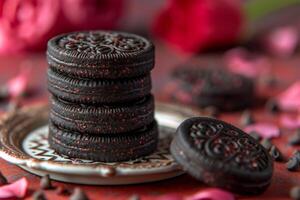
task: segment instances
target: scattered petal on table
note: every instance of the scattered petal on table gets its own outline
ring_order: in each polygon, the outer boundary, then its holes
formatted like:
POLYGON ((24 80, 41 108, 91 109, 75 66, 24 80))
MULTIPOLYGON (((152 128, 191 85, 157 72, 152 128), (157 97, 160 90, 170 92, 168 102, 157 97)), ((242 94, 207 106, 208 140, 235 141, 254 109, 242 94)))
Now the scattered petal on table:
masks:
POLYGON ((282 117, 281 115, 280 122, 282 126, 287 128, 292 129, 300 128, 300 114, 298 117, 294 117, 287 115, 283 115, 282 117))
POLYGON ((249 125, 244 128, 244 131, 248 133, 254 132, 258 133, 261 137, 265 138, 269 138, 278 137, 280 135, 280 131, 278 127, 275 125, 271 123, 257 123, 249 125))
POLYGON ((13 183, 6 185, 0 187, 0 199, 5 198, 12 198, 16 197, 19 198, 23 198, 25 195, 27 190, 28 184, 28 182, 26 178, 21 178, 13 183))
POLYGON ((29 72, 30 72, 29 68, 24 68, 17 76, 10 80, 9 81, 7 84, 7 88, 9 96, 13 98, 19 97, 21 95, 26 91, 28 86, 29 80, 29 72))
POLYGON ((281 110, 292 111, 300 111, 300 81, 297 81, 289 87, 289 88, 279 95, 278 100, 279 108, 280 106, 281 110))
POLYGON ((189 197, 185 198, 185 200, 234 200, 235 198, 233 194, 224 190, 218 189, 208 189, 199 192, 189 197))
POLYGON ((266 74, 270 71, 270 64, 269 60, 265 57, 260 55, 254 55, 246 50, 247 49, 239 48, 235 48, 230 50, 225 54, 225 62, 230 70, 236 73, 241 74, 248 77, 253 78, 257 77, 261 75, 266 74))

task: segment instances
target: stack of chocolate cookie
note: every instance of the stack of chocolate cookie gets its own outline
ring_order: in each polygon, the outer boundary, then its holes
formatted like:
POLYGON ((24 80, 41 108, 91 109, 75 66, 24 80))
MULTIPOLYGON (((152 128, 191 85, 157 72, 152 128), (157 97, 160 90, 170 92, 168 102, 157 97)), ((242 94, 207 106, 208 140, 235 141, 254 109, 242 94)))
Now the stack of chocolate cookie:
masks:
POLYGON ((150 72, 154 66, 154 45, 144 38, 133 34, 114 32, 94 31, 92 32, 78 32, 57 36, 49 41, 47 55, 49 67, 48 74, 48 88, 51 94, 50 103, 49 143, 52 148, 59 153, 70 157, 97 161, 112 162, 131 160, 151 153, 156 149, 158 138, 157 124, 154 119, 154 99, 151 93, 151 81, 150 72))

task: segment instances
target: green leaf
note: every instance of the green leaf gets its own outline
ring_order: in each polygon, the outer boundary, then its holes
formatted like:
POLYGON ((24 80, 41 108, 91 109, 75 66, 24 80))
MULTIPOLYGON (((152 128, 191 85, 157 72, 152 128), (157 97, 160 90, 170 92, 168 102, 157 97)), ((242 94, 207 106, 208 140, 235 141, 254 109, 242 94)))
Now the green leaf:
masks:
POLYGON ((258 20, 264 16, 268 15, 268 14, 280 9, 284 7, 290 6, 294 4, 300 3, 300 0, 250 0, 245 3, 245 5, 246 19, 250 21, 254 21, 258 20))

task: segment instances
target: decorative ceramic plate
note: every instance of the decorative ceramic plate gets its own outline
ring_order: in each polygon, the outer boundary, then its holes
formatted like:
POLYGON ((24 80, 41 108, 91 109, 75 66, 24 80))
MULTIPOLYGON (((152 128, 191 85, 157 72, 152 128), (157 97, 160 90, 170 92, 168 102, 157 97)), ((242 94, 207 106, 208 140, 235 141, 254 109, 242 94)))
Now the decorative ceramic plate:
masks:
POLYGON ((171 178, 183 174, 183 172, 180 167, 173 159, 169 151, 169 145, 173 135, 178 125, 185 119, 200 114, 188 109, 183 109, 177 106, 157 103, 156 105, 155 116, 159 124, 159 129, 160 139, 157 151, 151 155, 135 160, 126 162, 110 163, 95 162, 87 160, 72 159, 67 157, 56 154, 49 146, 47 138, 48 136, 48 106, 44 105, 29 107, 18 110, 3 117, 0 123, 0 156, 7 161, 16 165, 34 174, 41 176, 47 174, 53 179, 66 182, 86 184, 103 185, 131 184, 156 181, 171 178))

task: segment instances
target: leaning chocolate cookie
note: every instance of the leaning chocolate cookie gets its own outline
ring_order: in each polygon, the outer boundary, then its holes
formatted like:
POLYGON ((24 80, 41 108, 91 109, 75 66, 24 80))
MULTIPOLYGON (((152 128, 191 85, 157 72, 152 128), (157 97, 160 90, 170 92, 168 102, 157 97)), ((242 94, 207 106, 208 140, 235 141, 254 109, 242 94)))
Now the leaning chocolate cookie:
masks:
POLYGON ((80 103, 91 104, 101 103, 103 104, 121 102, 127 102, 139 99, 149 94, 151 90, 151 79, 150 74, 138 77, 127 79, 112 80, 92 79, 81 79, 65 76, 54 71, 50 69, 48 71, 48 88, 51 93, 56 96, 67 101, 80 103))
POLYGON ((174 99, 183 103, 187 103, 195 105, 201 107, 207 107, 212 106, 222 110, 230 111, 242 109, 248 107, 252 105, 254 101, 254 84, 253 80, 247 78, 241 75, 235 74, 226 70, 222 69, 214 68, 199 68, 187 66, 181 66, 173 72, 173 80, 177 87, 176 91, 171 94, 174 99))
POLYGON ((273 161, 269 154, 259 142, 241 130, 229 124, 219 120, 202 117, 196 117, 185 120, 177 129, 175 138, 171 145, 171 152, 177 162, 179 162, 189 174, 201 181, 211 186, 219 187, 243 194, 257 194, 263 192, 270 184, 273 171, 273 161))
POLYGON ((155 151, 157 146, 158 140, 158 130, 156 122, 154 122, 149 125, 137 130, 127 134, 102 135, 98 136, 87 134, 83 134, 76 132, 67 130, 62 128, 55 125, 50 121, 49 126, 49 141, 50 145, 57 153, 68 156, 72 158, 76 158, 104 162, 118 162, 132 160, 136 159, 143 156, 148 155, 155 151))
POLYGON ((114 79, 140 76, 149 73, 154 66, 154 47, 152 43, 143 37, 133 34, 121 32, 101 31, 90 31, 88 32, 76 32, 60 35, 53 38, 48 42, 47 56, 49 65, 52 69, 69 76, 85 78, 91 78, 114 79))
POLYGON ((67 102, 57 98, 53 96, 50 101, 51 105, 50 118, 53 122, 53 123, 66 129, 82 133, 97 134, 120 134, 128 132, 137 129, 141 128, 153 122, 154 118, 154 99, 152 95, 149 95, 144 98, 129 103, 125 103, 110 105, 93 105, 79 104, 67 102))

